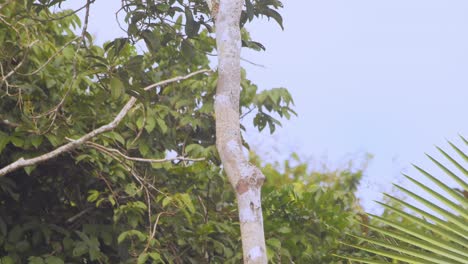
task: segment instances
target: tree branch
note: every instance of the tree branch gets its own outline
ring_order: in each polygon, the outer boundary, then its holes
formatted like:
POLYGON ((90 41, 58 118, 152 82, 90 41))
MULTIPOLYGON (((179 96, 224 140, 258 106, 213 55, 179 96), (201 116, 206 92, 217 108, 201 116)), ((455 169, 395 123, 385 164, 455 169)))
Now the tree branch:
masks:
MULTIPOLYGON (((28 159, 21 158, 14 162, 0 169, 0 177, 5 175, 18 169, 38 164, 56 157, 64 153, 72 150, 82 145, 86 142, 100 134, 110 131, 116 128, 117 126, 122 120, 134 105, 137 100, 135 97, 131 97, 128 101, 113 120, 109 123, 98 128, 86 134, 79 138, 59 147, 54 150, 34 158, 28 159)), ((195 75, 211 71, 212 70, 207 69, 203 69, 184 76, 179 76, 153 84, 148 86, 144 88, 145 92, 155 87, 164 85, 182 80, 187 79, 195 75)))
POLYGON ((128 156, 116 149, 106 147, 96 143, 92 142, 86 142, 86 146, 87 145, 100 151, 103 151, 111 153, 115 153, 119 155, 121 157, 126 160, 133 161, 151 163, 161 163, 165 162, 178 160, 183 161, 202 161, 206 159, 204 158, 196 158, 176 157, 172 158, 156 159, 150 159, 135 157, 128 156))

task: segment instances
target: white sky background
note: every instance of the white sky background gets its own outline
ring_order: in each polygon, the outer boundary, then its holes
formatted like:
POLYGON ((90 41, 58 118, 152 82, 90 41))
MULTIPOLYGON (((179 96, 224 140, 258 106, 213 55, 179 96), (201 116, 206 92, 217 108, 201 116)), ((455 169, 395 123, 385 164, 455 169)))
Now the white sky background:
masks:
MULTIPOLYGON (((267 47, 266 53, 243 50, 243 58, 265 66, 257 67, 244 62, 248 77, 262 89, 285 86, 292 93, 299 116, 290 121, 283 120, 283 128, 272 136, 267 132, 260 135, 249 129, 248 141, 262 153, 268 153, 275 160, 281 161, 295 151, 318 167, 321 162, 326 162, 332 167, 342 166, 351 159, 361 159, 366 152, 374 155, 361 186, 360 194, 367 209, 376 210, 372 200, 381 200, 380 191, 391 191, 391 183, 401 180, 400 171, 408 171, 410 175, 416 175, 409 163, 414 163, 429 169, 433 168, 424 156, 425 152, 436 154, 434 144, 447 148, 446 138, 459 144, 457 134, 468 136, 467 107, 468 93, 468 2, 463 0, 441 1, 437 0, 389 0, 385 1, 365 0, 283 1, 285 8, 280 11, 284 20, 285 31, 281 31, 274 21, 261 20, 248 26, 252 37, 267 47)), ((99 0, 92 6, 89 30, 100 42, 125 35, 117 26, 114 13, 120 7, 120 1, 99 0)), ((65 7, 79 7, 84 1, 69 1, 65 7)))

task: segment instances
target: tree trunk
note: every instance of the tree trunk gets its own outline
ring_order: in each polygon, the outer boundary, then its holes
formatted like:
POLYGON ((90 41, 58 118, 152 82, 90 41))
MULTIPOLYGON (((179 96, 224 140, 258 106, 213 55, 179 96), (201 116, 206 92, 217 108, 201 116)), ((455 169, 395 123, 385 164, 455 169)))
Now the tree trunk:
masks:
POLYGON ((216 145, 222 161, 224 169, 236 193, 238 205, 244 263, 267 263, 267 258, 263 227, 263 221, 261 205, 261 190, 265 177, 260 170, 248 162, 242 151, 239 110, 240 86, 241 77, 240 70, 240 61, 241 39, 239 23, 243 0, 219 0, 219 6, 213 6, 213 10, 216 17, 216 36, 218 55, 218 82, 215 103, 216 125, 216 145))

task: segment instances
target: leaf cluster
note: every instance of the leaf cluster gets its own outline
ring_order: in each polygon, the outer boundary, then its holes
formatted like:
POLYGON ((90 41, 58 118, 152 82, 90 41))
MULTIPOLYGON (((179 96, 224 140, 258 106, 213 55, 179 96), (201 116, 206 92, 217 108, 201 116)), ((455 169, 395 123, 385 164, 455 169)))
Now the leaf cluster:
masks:
MULTIPOLYGON (((109 123, 132 95, 139 101, 115 130, 100 135, 80 147, 46 162, 17 171, 0 178, 0 263, 239 263, 241 259, 238 219, 233 193, 223 174, 215 147, 215 126, 213 103, 217 74, 198 76, 145 91, 143 87, 210 66, 207 53, 214 50, 215 41, 201 18, 208 11, 201 1, 125 1, 129 37, 115 39, 102 45, 96 45, 85 29, 79 36, 71 29, 81 27, 81 22, 72 11, 53 13, 49 8, 63 1, 9 1, 1 7, 0 46, 1 81, 0 86, 0 168, 22 157, 34 157, 52 150, 102 125, 109 123), (204 158, 204 161, 170 160, 155 162, 139 162, 128 157, 146 160, 164 159, 173 156, 188 158, 204 158), (134 42, 144 40, 148 51, 137 52, 134 42), (171 24, 165 20, 173 17, 177 20, 171 24), (184 20, 193 24, 183 26, 184 20)), ((266 225, 270 258, 300 261, 312 259, 327 261, 326 253, 336 249, 336 238, 347 225, 353 201, 352 190, 340 190, 344 185, 332 184, 327 189, 312 181, 301 165, 281 174, 274 167, 264 166, 268 178, 264 206, 270 224, 266 225), (297 177, 281 186, 272 184, 280 179, 289 179, 294 173, 297 177), (321 240, 326 241, 315 254, 312 249, 318 248, 321 240), (300 222, 308 233, 299 229, 300 222)), ((287 90, 282 88, 259 92, 243 73, 240 109, 244 116, 255 110, 254 125, 261 130, 268 126, 272 133, 280 122, 275 116, 290 118, 293 102, 287 90)), ((277 1, 255 1, 254 8, 281 7, 277 1)), ((343 172, 337 179, 359 180, 359 174, 343 172)), ((209 18, 203 18, 208 26, 209 18)))
MULTIPOLYGON (((77 36, 72 29, 82 26, 74 12, 66 11, 54 13, 47 9, 62 1, 11 1, 2 7, 0 30, 1 57, 0 108, 0 167, 5 166, 20 158, 34 157, 52 150, 110 121, 132 95, 139 101, 116 129, 98 136, 83 146, 49 161, 14 172, 0 179, 0 254, 2 263, 193 263, 205 262, 222 263, 228 260, 236 263, 240 259, 237 215, 233 203, 234 197, 225 181, 215 149, 213 100, 217 78, 216 74, 200 76, 145 91, 144 87, 166 79, 210 67, 206 52, 214 50, 214 40, 206 30, 191 38, 179 37, 188 32, 186 28, 173 24, 170 29, 161 25, 152 25, 151 29, 138 29, 127 38, 119 38, 97 46, 85 29, 77 36), (163 162, 138 162, 125 157, 150 160, 163 159, 171 155, 193 158, 205 158, 200 162, 175 160, 163 162), (145 41, 148 52, 138 53, 134 45, 135 36, 145 41)), ((241 110, 264 106, 257 99, 256 87, 244 78, 244 86, 241 110)), ((134 9, 128 16, 129 25, 139 24, 138 9, 134 9)), ((162 4, 155 7, 169 12, 162 4)), ((192 3, 190 9, 202 8, 192 3)), ((290 97, 286 90, 281 96, 290 97)), ((281 109, 272 107, 272 113, 281 109)))

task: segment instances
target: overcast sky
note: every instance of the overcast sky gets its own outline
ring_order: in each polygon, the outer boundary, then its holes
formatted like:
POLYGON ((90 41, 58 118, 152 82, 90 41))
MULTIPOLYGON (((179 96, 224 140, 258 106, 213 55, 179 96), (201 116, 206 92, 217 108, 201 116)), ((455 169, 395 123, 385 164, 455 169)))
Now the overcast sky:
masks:
MULTIPOLYGON (((401 170, 416 174, 409 168, 412 162, 433 169, 424 156, 425 152, 436 154, 434 145, 446 146, 445 139, 459 142, 457 134, 468 136, 467 108, 468 92, 468 1, 404 0, 340 0, 304 1, 283 1, 285 8, 279 12, 283 15, 285 30, 281 30, 273 21, 262 20, 248 26, 252 37, 265 45, 268 51, 259 53, 244 50, 242 57, 266 67, 257 67, 244 62, 248 76, 262 89, 285 86, 293 95, 299 116, 290 121, 283 121, 284 127, 271 137, 268 133, 257 134, 251 129, 247 138, 258 145, 259 151, 282 159, 294 150, 315 166, 325 161, 332 167, 342 166, 350 159, 362 160, 366 152, 374 155, 361 187, 360 194, 367 209, 373 209, 372 200, 380 199, 380 192, 391 190, 391 182, 399 181, 401 170)), ((91 12, 90 31, 100 42, 124 35, 117 26, 114 15, 121 1, 97 0, 91 12)), ((74 1, 77 7, 83 1, 74 1)))

